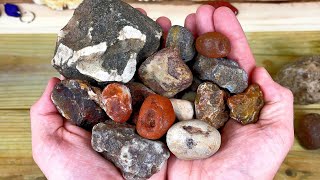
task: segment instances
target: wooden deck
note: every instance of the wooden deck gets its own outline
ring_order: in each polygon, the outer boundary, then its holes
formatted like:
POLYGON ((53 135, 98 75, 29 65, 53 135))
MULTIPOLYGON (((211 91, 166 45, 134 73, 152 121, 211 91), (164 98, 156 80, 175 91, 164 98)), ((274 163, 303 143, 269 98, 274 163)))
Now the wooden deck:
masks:
MULTIPOLYGON (((1 27, 0 30, 0 179, 46 179, 33 161, 31 153, 31 146, 29 110, 30 106, 39 98, 50 77, 59 75, 51 66, 50 62, 53 54, 56 36, 55 34, 40 34, 27 32, 29 34, 1 34, 1 27)), ((264 66, 273 75, 278 71, 281 66, 296 59, 301 56, 306 56, 320 54, 320 28, 319 31, 293 31, 271 32, 248 32, 247 36, 256 59, 259 66, 264 66)), ((282 165, 275 179, 320 179, 320 150, 310 151, 304 150, 296 141, 282 165)), ((298 119, 304 114, 313 112, 320 113, 320 104, 304 106, 295 106, 295 118, 298 119)), ((0 17, 0 27, 3 25, 0 17)), ((319 22, 314 24, 318 26, 319 22)))

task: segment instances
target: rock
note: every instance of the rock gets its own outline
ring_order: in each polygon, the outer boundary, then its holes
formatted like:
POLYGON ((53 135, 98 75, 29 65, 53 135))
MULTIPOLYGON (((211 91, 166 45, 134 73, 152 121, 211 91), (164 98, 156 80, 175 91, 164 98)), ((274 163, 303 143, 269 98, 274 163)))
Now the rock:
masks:
POLYGON ((167 145, 169 149, 177 158, 185 160, 189 160, 204 159, 209 157, 216 153, 220 147, 221 143, 221 137, 219 131, 214 128, 205 122, 200 120, 189 120, 185 121, 181 121, 175 124, 168 130, 166 138, 167 145))
POLYGON ((186 100, 178 99, 172 99, 174 98, 170 99, 172 105, 177 119, 180 121, 189 120, 193 119, 194 113, 194 106, 192 102, 186 100))
POLYGON ((242 92, 247 88, 248 84, 248 76, 246 72, 242 69, 239 66, 235 61, 223 58, 207 58, 203 56, 199 55, 201 56, 198 56, 196 61, 193 67, 195 72, 195 73, 199 75, 198 77, 203 80, 213 81, 214 83, 218 85, 222 88, 228 89, 229 92, 234 93, 240 93, 242 92))
POLYGON ((199 36, 196 40, 196 48, 197 52, 206 57, 211 58, 222 58, 228 56, 231 50, 231 46, 230 42, 228 38, 222 34, 218 32, 209 32, 199 36))
POLYGON ((136 127, 138 134, 143 137, 149 139, 158 139, 160 138, 165 134, 175 121, 175 115, 173 107, 169 99, 165 97, 155 94, 147 97, 143 103, 141 107, 136 127))
POLYGON ((289 64, 283 67, 277 74, 275 80, 280 84, 290 89, 294 96, 294 104, 300 104, 304 105, 309 104, 320 103, 320 56, 313 56, 311 57, 306 57, 289 64))
POLYGON ((179 49, 182 59, 186 62, 192 60, 196 52, 195 50, 194 43, 194 39, 193 35, 189 30, 184 27, 177 25, 175 25, 171 27, 168 33, 166 40, 166 47, 175 47, 179 49))
POLYGON ((132 102, 133 112, 131 118, 132 120, 130 121, 134 124, 136 124, 138 119, 140 108, 145 99, 150 95, 155 93, 147 87, 140 83, 136 82, 128 82, 130 83, 126 84, 127 86, 130 90, 132 98, 132 102))
POLYGON ((235 95, 229 98, 228 97, 227 103, 230 110, 230 117, 236 120, 242 124, 245 125, 250 123, 254 123, 258 121, 260 112, 264 105, 264 101, 263 94, 258 84, 251 84, 243 93, 235 95))
POLYGON ((200 84, 198 88, 196 97, 195 102, 195 110, 197 119, 205 121, 215 128, 218 129, 221 127, 228 121, 229 117, 229 113, 226 107, 226 101, 229 95, 225 91, 221 90, 218 86, 210 82, 205 82, 201 84, 200 84))
POLYGON ((76 9, 71 19, 65 27, 59 33, 56 47, 55 54, 52 60, 52 64, 64 77, 69 78, 87 80, 100 83, 114 81, 127 83, 131 80, 135 73, 137 63, 143 60, 156 52, 160 44, 160 40, 162 33, 161 27, 151 19, 129 5, 119 0, 84 0, 82 4, 76 9))
POLYGON ((295 129, 295 133, 300 143, 304 148, 312 150, 320 148, 320 115, 315 113, 309 113, 311 114, 306 114, 303 118, 296 121, 295 129))
POLYGON ((194 102, 196 97, 196 92, 191 91, 187 91, 189 92, 184 93, 181 99, 191 101, 189 102, 194 102))
POLYGON ((181 58, 180 58, 178 50, 173 48, 165 48, 151 56, 145 61, 142 64, 139 69, 139 76, 141 80, 144 84, 155 92, 163 96, 171 98, 172 97, 190 86, 192 82, 193 76, 191 71, 181 58))
POLYGON ((102 99, 103 107, 102 107, 110 118, 116 122, 122 123, 127 121, 130 117, 132 112, 132 100, 129 88, 128 88, 124 85, 117 83, 114 83, 107 85, 104 89, 102 93, 102 99))
POLYGON ((95 126, 92 131, 92 138, 91 142, 94 150, 101 153, 108 160, 115 164, 114 165, 120 169, 125 179, 135 179, 139 180, 146 179, 150 177, 154 174, 158 172, 166 162, 170 155, 170 153, 162 142, 158 141, 153 141, 145 139, 137 135, 135 131, 134 127, 127 124, 119 124, 111 121, 106 123, 100 123, 95 126))
POLYGON ((83 128, 87 130, 91 130, 94 125, 107 119, 105 112, 101 109, 97 103, 99 103, 99 97, 101 93, 100 89, 90 86, 88 82, 79 80, 74 80, 68 79, 70 80, 63 80, 55 85, 52 92, 51 97, 53 103, 62 116, 74 124, 83 128))

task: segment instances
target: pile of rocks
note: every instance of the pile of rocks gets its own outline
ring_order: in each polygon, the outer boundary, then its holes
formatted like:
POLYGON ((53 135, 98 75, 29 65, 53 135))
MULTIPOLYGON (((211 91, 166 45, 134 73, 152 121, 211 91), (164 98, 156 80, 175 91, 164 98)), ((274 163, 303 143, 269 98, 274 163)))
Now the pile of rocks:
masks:
POLYGON ((165 47, 159 51, 162 34, 161 28, 152 20, 122 1, 116 0, 85 0, 75 11, 73 16, 67 25, 59 33, 56 49, 52 64, 61 74, 67 78, 56 85, 52 93, 52 100, 61 115, 75 124, 92 132, 92 146, 95 151, 99 152, 121 170, 125 179, 145 179, 159 171, 170 155, 169 149, 177 158, 188 160, 208 158, 218 151, 221 143, 221 136, 218 130, 231 118, 243 124, 255 123, 258 119, 260 111, 264 104, 262 92, 257 84, 248 85, 248 75, 235 61, 226 58, 231 50, 230 42, 227 37, 217 32, 211 32, 202 35, 195 40, 191 32, 180 26, 172 26, 165 41, 165 47))

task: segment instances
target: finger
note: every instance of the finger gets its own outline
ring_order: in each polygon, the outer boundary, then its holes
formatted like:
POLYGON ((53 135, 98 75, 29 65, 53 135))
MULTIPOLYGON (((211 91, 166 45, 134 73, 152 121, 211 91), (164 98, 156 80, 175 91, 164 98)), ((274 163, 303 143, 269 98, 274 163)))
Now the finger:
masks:
POLYGON ((225 7, 221 7, 215 10, 213 17, 214 25, 215 30, 223 34, 229 38, 231 45, 231 51, 228 57, 238 62, 243 69, 250 75, 252 71, 255 66, 255 61, 253 55, 251 51, 245 35, 240 24, 237 19, 235 15, 229 8, 225 7))
POLYGON ((197 34, 196 16, 196 14, 194 13, 191 14, 189 14, 186 18, 184 24, 185 28, 187 28, 194 36, 195 38, 197 34))
POLYGON ((47 86, 44 92, 38 101, 32 106, 30 112, 31 122, 32 134, 36 133, 35 135, 39 135, 38 133, 51 133, 55 131, 60 127, 63 125, 63 119, 52 102, 51 99, 51 93, 56 83, 60 82, 61 81, 57 78, 51 78, 49 81, 47 86))
POLYGON ((146 11, 144 9, 140 8, 135 8, 142 13, 142 14, 147 15, 146 11))
POLYGON ((160 17, 155 21, 161 26, 161 27, 163 30, 164 34, 166 34, 169 30, 171 27, 171 23, 170 19, 164 16, 160 17))
POLYGON ((267 103, 275 103, 281 101, 281 89, 282 87, 280 85, 273 81, 272 77, 269 74, 265 68, 261 67, 258 67, 254 69, 252 75, 252 82, 258 84, 260 87, 263 93, 264 99, 266 102, 267 103))
POLYGON ((60 75, 60 80, 65 80, 66 78, 62 75, 60 75))
POLYGON ((199 35, 203 34, 207 32, 212 32, 215 30, 214 27, 213 16, 215 8, 209 5, 203 5, 199 7, 196 12, 196 20, 198 36, 199 35))

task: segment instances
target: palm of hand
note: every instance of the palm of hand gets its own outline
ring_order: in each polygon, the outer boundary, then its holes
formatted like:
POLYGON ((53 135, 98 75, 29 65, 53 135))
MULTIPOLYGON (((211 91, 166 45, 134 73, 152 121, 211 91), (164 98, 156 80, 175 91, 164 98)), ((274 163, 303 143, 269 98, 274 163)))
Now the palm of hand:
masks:
MULTIPOLYGON (((198 9, 196 14, 190 14, 186 19, 185 26, 195 34, 201 34, 205 32, 216 30, 226 35, 230 38, 232 49, 229 58, 238 60, 239 64, 251 75, 252 82, 259 84, 264 94, 266 104, 262 110, 258 123, 245 126, 240 125, 231 119, 222 130, 222 145, 219 151, 212 157, 204 160, 186 161, 180 160, 172 155, 167 163, 160 172, 150 177, 153 179, 228 179, 234 179, 235 176, 239 178, 266 179, 271 179, 274 175, 291 146, 293 141, 293 125, 292 94, 286 89, 275 83, 263 68, 255 68, 255 62, 243 32, 233 13, 228 8, 220 8, 216 11, 210 6, 202 6, 198 9)), ((46 90, 40 100, 31 108, 33 155, 34 159, 46 176, 53 179, 92 179, 93 176, 96 179, 122 179, 121 175, 115 167, 92 149, 90 144, 91 134, 82 129, 72 125, 63 119, 57 111, 50 99, 50 95, 54 85, 60 80, 55 78, 50 81, 46 90)), ((171 25, 170 21, 166 18, 161 17, 157 21, 166 32, 171 25)))

